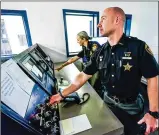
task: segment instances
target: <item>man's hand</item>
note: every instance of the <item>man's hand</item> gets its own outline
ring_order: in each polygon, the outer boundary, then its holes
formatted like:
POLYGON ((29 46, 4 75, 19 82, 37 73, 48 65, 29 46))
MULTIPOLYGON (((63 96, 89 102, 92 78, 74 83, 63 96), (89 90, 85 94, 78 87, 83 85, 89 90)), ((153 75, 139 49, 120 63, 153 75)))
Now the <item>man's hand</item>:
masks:
POLYGON ((57 68, 54 69, 58 71, 59 71, 64 67, 61 66, 57 68))
POLYGON ((137 123, 140 124, 141 124, 145 122, 146 124, 146 130, 145 135, 149 135, 151 131, 152 132, 155 131, 158 127, 158 119, 156 119, 153 117, 148 113, 146 113, 142 119, 137 123))
POLYGON ((59 103, 63 98, 59 95, 61 94, 55 94, 57 95, 53 95, 50 99, 50 104, 52 104, 59 103))

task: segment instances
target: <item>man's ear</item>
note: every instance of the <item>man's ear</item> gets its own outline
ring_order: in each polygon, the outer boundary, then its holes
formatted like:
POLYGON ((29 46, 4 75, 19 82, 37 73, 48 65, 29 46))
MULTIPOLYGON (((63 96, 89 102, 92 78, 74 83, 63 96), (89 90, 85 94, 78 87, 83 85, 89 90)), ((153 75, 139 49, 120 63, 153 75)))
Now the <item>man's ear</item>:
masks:
POLYGON ((118 24, 119 24, 119 23, 121 19, 121 17, 119 16, 116 17, 116 22, 114 23, 118 24))

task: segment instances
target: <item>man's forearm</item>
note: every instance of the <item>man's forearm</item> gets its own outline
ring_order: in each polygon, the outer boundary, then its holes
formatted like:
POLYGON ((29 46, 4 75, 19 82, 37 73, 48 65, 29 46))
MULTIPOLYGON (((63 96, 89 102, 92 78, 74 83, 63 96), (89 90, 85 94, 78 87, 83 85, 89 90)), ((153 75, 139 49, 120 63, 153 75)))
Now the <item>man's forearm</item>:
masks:
POLYGON ((90 75, 86 75, 85 73, 81 72, 82 73, 78 74, 74 81, 73 83, 72 81, 72 84, 70 86, 63 90, 62 95, 65 97, 72 93, 76 91, 82 86, 84 85, 82 84, 85 84, 87 80, 92 76, 90 75))
POLYGON ((148 97, 149 99, 149 110, 154 112, 159 110, 158 107, 158 87, 159 89, 158 84, 158 77, 154 77, 147 80, 147 82, 148 97))

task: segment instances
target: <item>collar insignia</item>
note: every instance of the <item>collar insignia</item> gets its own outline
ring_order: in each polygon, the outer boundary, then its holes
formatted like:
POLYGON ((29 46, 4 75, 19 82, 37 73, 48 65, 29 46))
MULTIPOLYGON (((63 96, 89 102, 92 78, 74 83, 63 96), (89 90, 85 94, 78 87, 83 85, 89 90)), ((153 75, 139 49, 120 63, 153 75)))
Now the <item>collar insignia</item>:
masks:
POLYGON ((124 52, 125 56, 126 57, 130 57, 131 56, 131 52, 124 52))

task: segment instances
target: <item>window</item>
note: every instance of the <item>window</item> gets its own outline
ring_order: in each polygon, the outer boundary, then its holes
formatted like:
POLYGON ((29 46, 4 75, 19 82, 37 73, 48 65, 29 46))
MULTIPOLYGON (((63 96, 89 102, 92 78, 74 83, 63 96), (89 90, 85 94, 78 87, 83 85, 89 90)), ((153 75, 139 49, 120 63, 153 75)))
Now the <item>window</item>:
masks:
POLYGON ((89 35, 91 37, 98 37, 99 35, 99 30, 97 29, 97 25, 99 22, 99 12, 91 11, 72 10, 67 9, 63 9, 63 13, 64 23, 65 34, 66 46, 67 56, 73 56, 77 54, 78 52, 82 50, 82 49, 78 44, 76 38, 77 33, 81 31, 86 31, 89 35))
POLYGON ((132 15, 128 14, 126 14, 126 19, 124 29, 124 33, 125 31, 126 36, 130 36, 131 24, 132 15))
MULTIPOLYGON (((97 26, 99 22, 99 12, 93 11, 85 11, 77 10, 63 9, 64 27, 65 32, 66 48, 67 56, 72 56, 76 55, 79 51, 83 50, 82 49, 78 44, 76 40, 76 36, 78 32, 82 31, 86 31, 89 35, 91 37, 95 37, 99 37, 99 30, 97 27, 97 26)), ((126 19, 124 29, 124 33, 128 36, 130 36, 131 23, 132 15, 128 14, 126 14, 126 19)), ((102 43, 107 39, 105 38, 97 38, 97 40, 99 39, 100 39, 102 43)))
POLYGON ((32 45, 32 44, 29 27, 27 17, 26 11, 24 10, 8 10, 2 9, 1 12, 1 59, 4 60, 4 59, 6 60, 17 54, 18 54, 26 49, 30 46, 32 45))

